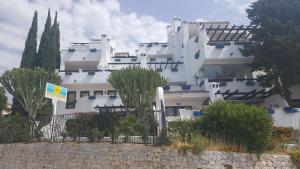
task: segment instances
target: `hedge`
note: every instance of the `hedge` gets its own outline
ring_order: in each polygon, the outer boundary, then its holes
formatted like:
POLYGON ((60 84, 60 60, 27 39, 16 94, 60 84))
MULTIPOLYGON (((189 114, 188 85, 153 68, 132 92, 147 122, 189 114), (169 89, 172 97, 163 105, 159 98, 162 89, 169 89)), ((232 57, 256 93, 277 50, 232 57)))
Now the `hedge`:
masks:
POLYGON ((261 152, 265 150, 269 144, 272 132, 272 119, 265 108, 260 107, 253 105, 249 105, 238 103, 232 103, 223 101, 219 101, 212 104, 207 107, 204 111, 205 113, 202 117, 200 126, 203 134, 209 137, 216 137, 224 139, 226 142, 235 144, 239 146, 244 146, 248 152, 261 152))

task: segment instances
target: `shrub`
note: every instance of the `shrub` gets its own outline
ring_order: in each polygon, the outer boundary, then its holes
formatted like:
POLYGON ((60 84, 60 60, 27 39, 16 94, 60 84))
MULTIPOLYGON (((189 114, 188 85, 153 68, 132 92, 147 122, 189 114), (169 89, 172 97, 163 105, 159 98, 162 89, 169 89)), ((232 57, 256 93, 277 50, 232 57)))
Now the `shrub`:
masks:
POLYGON ((293 139, 295 139, 294 134, 294 130, 292 128, 286 127, 275 127, 275 125, 272 129, 271 145, 270 143, 269 148, 269 149, 273 151, 283 151, 283 153, 286 149, 286 146, 285 148, 284 144, 289 143, 291 143, 296 140, 293 139))
POLYGON ((200 124, 201 129, 203 134, 209 137, 218 137, 224 139, 226 142, 235 144, 239 146, 245 146, 248 152, 255 152, 259 153, 266 149, 271 137, 272 125, 272 119, 266 110, 266 109, 257 106, 241 104, 220 101, 208 106, 204 111, 205 113, 200 124))
POLYGON ((99 140, 104 137, 103 133, 98 130, 98 128, 94 128, 92 129, 91 129, 88 137, 90 141, 94 142, 95 141, 99 140))
POLYGON ((29 127, 25 119, 19 116, 21 115, 18 114, 13 114, 15 115, 10 115, 2 117, 0 117, 0 143, 11 143, 27 141, 29 137, 28 136, 29 127))
POLYGON ((299 150, 295 150, 289 153, 290 156, 292 161, 293 161, 293 163, 298 167, 296 168, 300 168, 300 150, 298 149, 299 150))
POLYGON ((279 142, 284 143, 289 143, 293 141, 294 137, 294 132, 293 128, 289 127, 275 127, 275 125, 272 129, 272 139, 273 139, 279 142))
POLYGON ((184 145, 180 145, 178 148, 178 152, 184 154, 185 154, 189 151, 191 150, 191 146, 187 144, 182 144, 184 145))
POLYGON ((193 154, 198 154, 203 151, 206 145, 207 144, 205 139, 203 137, 197 136, 193 136, 191 141, 192 143, 191 149, 193 154))
POLYGON ((196 119, 191 120, 173 121, 168 123, 168 132, 169 136, 172 141, 176 141, 177 140, 182 142, 191 143, 192 136, 200 134, 200 130, 199 128, 200 122, 200 118, 198 118, 196 119))
POLYGON ((131 136, 142 136, 143 140, 145 140, 146 134, 146 129, 144 125, 139 121, 137 117, 132 115, 129 115, 125 117, 121 118, 118 127, 118 131, 120 134, 124 134, 125 138, 125 142, 127 142, 130 135, 131 136))
POLYGON ((94 137, 91 135, 97 134, 95 129, 99 129, 98 130, 103 136, 107 136, 111 135, 112 127, 112 121, 111 117, 112 116, 107 113, 102 113, 104 114, 82 114, 78 115, 73 119, 68 119, 65 124, 66 128, 66 135, 75 139, 75 138, 80 137, 86 137, 90 138, 94 137))

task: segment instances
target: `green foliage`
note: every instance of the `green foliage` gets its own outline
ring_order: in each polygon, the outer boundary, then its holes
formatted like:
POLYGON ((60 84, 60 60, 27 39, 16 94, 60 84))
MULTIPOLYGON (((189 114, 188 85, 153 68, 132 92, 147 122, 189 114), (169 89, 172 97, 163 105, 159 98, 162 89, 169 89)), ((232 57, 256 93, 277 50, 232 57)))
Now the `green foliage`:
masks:
POLYGON ((178 152, 184 154, 185 154, 189 151, 191 150, 191 146, 187 144, 182 144, 184 145, 180 145, 178 148, 178 152))
POLYGON ((112 72, 107 81, 112 85, 114 89, 116 89, 120 96, 124 105, 129 108, 133 107, 141 113, 145 112, 145 108, 151 108, 152 103, 155 96, 157 87, 162 86, 166 83, 166 80, 158 73, 153 70, 148 70, 143 68, 133 67, 129 67, 118 71, 112 72))
POLYGON ((51 25, 51 17, 50 10, 49 8, 47 19, 45 24, 43 33, 42 34, 40 43, 38 51, 38 57, 40 61, 41 62, 37 65, 48 70, 54 70, 56 60, 54 55, 53 54, 54 45, 53 40, 51 25))
POLYGON ((200 128, 199 130, 201 119, 199 118, 191 120, 176 121, 172 121, 168 123, 168 133, 171 140, 178 140, 182 142, 189 143, 191 143, 192 136, 195 135, 199 135, 200 133, 200 128))
POLYGON ((27 123, 26 124, 26 119, 22 118, 20 115, 16 114, 12 115, 10 115, 0 118, 0 143, 11 143, 18 142, 27 141, 28 137, 28 133, 29 127, 27 123))
POLYGON ((251 8, 247 10, 249 19, 250 19, 252 24, 259 25, 258 29, 254 31, 252 39, 254 43, 246 46, 246 47, 242 52, 245 56, 254 55, 255 57, 252 67, 254 71, 264 72, 264 74, 258 77, 258 81, 265 87, 270 88, 275 92, 279 93, 286 98, 289 103, 291 103, 291 94, 289 89, 292 85, 300 83, 300 76, 299 78, 300 70, 300 17, 300 0, 259 0, 252 4, 251 8))
POLYGON ((192 138, 191 142, 192 144, 191 149, 193 154, 197 154, 201 153, 204 149, 205 147, 206 141, 203 137, 195 135, 192 138))
POLYGON ((14 69, 10 71, 6 71, 0 78, 0 82, 5 88, 18 102, 27 113, 28 111, 28 116, 30 123, 30 135, 33 135, 33 129, 37 127, 35 121, 40 117, 46 115, 42 113, 45 113, 50 117, 52 112, 49 107, 43 111, 47 105, 49 106, 49 102, 47 100, 44 96, 46 81, 55 84, 60 84, 60 78, 57 74, 53 72, 49 72, 42 69, 37 69, 33 70, 31 69, 17 68, 19 69, 14 69))
POLYGON ((52 71, 56 68, 60 68, 60 39, 59 24, 57 21, 57 13, 56 13, 54 21, 54 23, 51 27, 51 21, 50 10, 49 8, 48 13, 48 14, 43 33, 42 32, 41 40, 38 51, 38 58, 40 61, 37 66, 38 66, 47 70, 51 70, 52 71))
POLYGON ((12 98, 12 110, 11 108, 12 114, 19 114, 24 117, 28 117, 28 112, 25 111, 15 98, 12 98))
POLYGON ((37 37, 38 21, 37 19, 38 15, 37 11, 35 11, 31 27, 28 34, 25 44, 25 48, 22 55, 22 58, 20 66, 22 68, 34 68, 37 64, 36 65, 37 59, 37 53, 36 55, 37 49, 37 37))
POLYGON ((100 136, 107 136, 111 135, 112 127, 112 121, 111 117, 112 116, 107 113, 102 113, 104 114, 81 114, 76 116, 76 118, 70 119, 66 121, 66 135, 71 137, 73 138, 82 137, 86 137, 90 138, 91 141, 94 141, 97 137, 99 140, 100 136), (98 132, 99 130, 100 134, 96 132, 98 132), (98 131, 95 130, 97 129, 98 131))
POLYGON ((51 32, 51 38, 52 38, 51 40, 53 44, 53 55, 55 58, 55 68, 58 69, 60 68, 60 60, 61 62, 60 57, 60 37, 59 24, 57 20, 57 11, 55 14, 54 24, 52 25, 51 32))
POLYGON ((90 141, 94 142, 98 140, 99 140, 104 137, 104 136, 103 132, 100 132, 98 128, 95 128, 91 129, 88 137, 90 141))
POLYGON ((126 135, 125 136, 125 142, 127 142, 129 136, 142 136, 144 139, 147 135, 146 134, 146 128, 143 124, 143 123, 139 121, 137 117, 133 115, 128 115, 128 116, 121 118, 118 125, 118 133, 126 135))
POLYGON ((290 155, 291 159, 293 162, 297 167, 298 168, 300 168, 300 150, 299 149, 295 150, 294 150, 288 154, 290 155))
POLYGON ((205 113, 202 119, 200 127, 204 135, 211 137, 216 137, 224 139, 226 142, 235 144, 239 146, 245 146, 249 152, 256 152, 258 153, 266 149, 271 137, 272 125, 272 119, 268 113, 265 108, 263 108, 251 105, 239 104, 232 103, 228 102, 220 101, 208 106, 204 111, 205 113))
POLYGON ((6 108, 7 101, 7 97, 6 97, 4 88, 2 87, 0 87, 0 118, 1 116, 2 110, 6 108))

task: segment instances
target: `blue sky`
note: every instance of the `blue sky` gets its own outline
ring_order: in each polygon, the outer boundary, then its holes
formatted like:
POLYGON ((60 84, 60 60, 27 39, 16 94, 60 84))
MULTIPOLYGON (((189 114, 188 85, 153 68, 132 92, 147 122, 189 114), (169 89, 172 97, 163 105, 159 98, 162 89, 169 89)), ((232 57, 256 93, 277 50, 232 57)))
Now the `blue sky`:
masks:
POLYGON ((184 20, 188 20, 192 21, 196 20, 200 18, 210 21, 222 21, 226 20, 236 24, 248 24, 249 22, 244 11, 245 8, 253 1, 249 0, 120 0, 121 8, 128 12, 137 12, 141 14, 153 16, 154 17, 165 22, 169 22, 172 17, 176 16, 184 20))
POLYGON ((166 25, 176 16, 184 20, 191 21, 229 21, 233 24, 249 24, 245 10, 254 0, 0 0, 0 73, 6 70, 19 66, 24 45, 33 15, 35 9, 39 12, 38 29, 38 41, 42 32, 46 17, 48 8, 50 7, 53 19, 54 11, 58 11, 58 19, 60 23, 61 39, 61 48, 68 47, 71 42, 87 42, 93 38, 98 38, 103 34, 107 34, 112 40, 112 45, 119 51, 133 51, 140 42, 166 41, 166 25))

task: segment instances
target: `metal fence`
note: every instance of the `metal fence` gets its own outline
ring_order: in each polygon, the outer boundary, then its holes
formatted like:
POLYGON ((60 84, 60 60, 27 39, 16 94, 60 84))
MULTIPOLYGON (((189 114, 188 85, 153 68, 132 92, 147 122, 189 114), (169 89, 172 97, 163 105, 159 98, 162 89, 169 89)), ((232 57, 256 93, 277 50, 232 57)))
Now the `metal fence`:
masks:
POLYGON ((79 114, 74 114, 56 115, 51 117, 46 120, 41 117, 34 122, 33 132, 31 132, 28 125, 29 119, 27 118, 23 118, 8 120, 4 129, 0 127, 0 137, 3 136, 7 138, 0 138, 0 142, 8 143, 29 141, 33 142, 38 141, 61 142, 99 142, 122 143, 130 143, 143 144, 160 145, 160 138, 157 129, 157 123, 154 119, 154 112, 143 113, 143 116, 139 116, 139 113, 127 111, 129 112, 104 112, 92 114, 83 113, 79 114))

